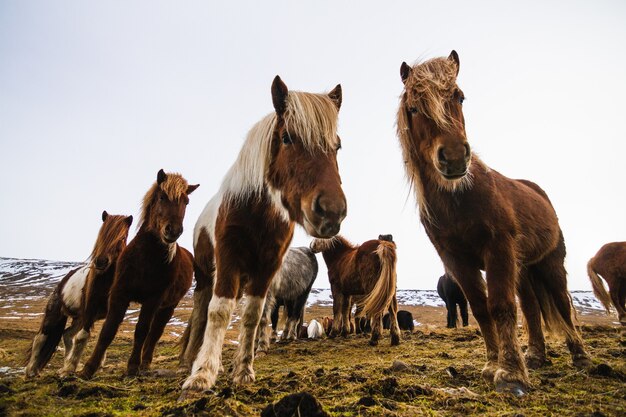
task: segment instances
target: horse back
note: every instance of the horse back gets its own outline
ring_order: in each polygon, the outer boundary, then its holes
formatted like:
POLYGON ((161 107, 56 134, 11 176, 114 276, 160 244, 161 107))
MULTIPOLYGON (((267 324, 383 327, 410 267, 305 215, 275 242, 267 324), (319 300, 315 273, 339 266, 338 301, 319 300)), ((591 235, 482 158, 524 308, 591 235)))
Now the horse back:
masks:
POLYGON ((593 270, 604 278, 607 282, 612 279, 611 277, 622 276, 626 281, 626 242, 611 242, 611 243, 604 244, 590 262, 593 270))

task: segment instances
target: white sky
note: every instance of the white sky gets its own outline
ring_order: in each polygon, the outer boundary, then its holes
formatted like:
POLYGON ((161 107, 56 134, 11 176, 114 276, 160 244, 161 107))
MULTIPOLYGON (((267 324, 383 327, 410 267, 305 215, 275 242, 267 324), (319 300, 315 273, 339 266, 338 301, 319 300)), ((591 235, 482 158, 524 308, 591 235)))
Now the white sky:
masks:
MULTIPOLYGON (((180 243, 191 250, 192 226, 235 158, 250 126, 272 110, 270 84, 277 73, 291 89, 315 92, 328 91, 341 82, 344 94, 340 118, 342 145, 339 161, 349 212, 341 233, 355 243, 392 232, 398 245, 399 288, 433 289, 443 267, 419 222, 414 198, 405 182, 399 145, 395 132, 395 115, 402 86, 399 74, 400 62, 445 55, 456 48, 462 64, 458 82, 467 97, 464 107, 469 142, 487 164, 509 177, 533 179, 547 191, 557 210, 566 239, 570 289, 589 289, 585 263, 606 242, 626 239, 626 196, 623 173, 626 154, 625 112, 626 108, 626 3, 622 1, 429 2, 303 1, 142 2, 0 1, 0 256, 68 260, 85 260, 95 240, 102 212, 137 215, 140 201, 161 168, 180 172, 192 183, 202 184, 191 198, 180 243)), ((293 245, 308 245, 309 239, 300 228, 293 245)), ((329 287, 324 267, 315 287, 329 287)))

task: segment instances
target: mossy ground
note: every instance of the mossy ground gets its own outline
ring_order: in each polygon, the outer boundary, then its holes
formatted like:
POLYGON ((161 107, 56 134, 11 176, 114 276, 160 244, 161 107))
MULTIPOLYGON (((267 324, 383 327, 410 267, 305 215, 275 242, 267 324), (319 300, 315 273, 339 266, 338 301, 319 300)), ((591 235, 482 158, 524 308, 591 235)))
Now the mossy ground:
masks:
MULTIPOLYGON (((626 341, 622 328, 596 324, 582 326, 583 337, 596 367, 582 372, 571 365, 570 356, 561 340, 550 340, 549 348, 550 365, 530 373, 533 390, 523 398, 497 393, 481 379, 480 372, 484 363, 484 344, 475 327, 451 330, 440 328, 419 327, 414 334, 404 334, 401 346, 389 347, 388 332, 377 348, 369 346, 366 338, 354 336, 344 339, 303 340, 286 344, 273 344, 270 353, 255 361, 256 383, 241 387, 232 386, 227 375, 236 347, 232 342, 226 342, 223 358, 227 372, 219 377, 213 392, 182 403, 177 402, 184 375, 176 375, 178 348, 175 338, 167 337, 159 343, 153 365, 154 375, 126 379, 123 375, 132 340, 127 332, 119 334, 108 351, 107 364, 91 381, 55 376, 62 362, 62 351, 58 352, 39 378, 25 381, 22 374, 4 374, 0 380, 0 414, 20 416, 181 416, 188 415, 211 416, 240 416, 259 415, 263 408, 288 394, 305 391, 311 393, 331 416, 423 416, 472 415, 495 416, 626 416, 626 341)), ((0 322, 0 367, 18 368, 24 351, 31 341, 35 331, 3 327, 0 322)), ((236 329, 232 329, 226 339, 234 339, 236 329)), ((86 352, 90 353, 94 342, 92 338, 86 352)))

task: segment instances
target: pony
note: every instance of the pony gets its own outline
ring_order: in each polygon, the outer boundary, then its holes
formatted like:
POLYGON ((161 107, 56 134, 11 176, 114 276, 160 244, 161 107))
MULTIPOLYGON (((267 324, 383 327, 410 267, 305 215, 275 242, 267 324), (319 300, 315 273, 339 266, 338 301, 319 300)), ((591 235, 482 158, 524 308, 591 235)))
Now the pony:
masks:
POLYGON ((80 376, 85 379, 90 379, 97 370, 108 347, 113 340, 131 302, 141 303, 139 317, 135 330, 132 350, 127 367, 127 376, 134 376, 149 369, 153 357, 154 349, 174 311, 179 302, 191 286, 193 274, 193 258, 190 252, 176 243, 183 231, 183 222, 190 195, 200 185, 190 185, 179 173, 165 173, 162 169, 157 172, 157 178, 143 198, 142 209, 137 233, 122 253, 118 261, 112 286, 110 291, 108 312, 93 352, 81 371, 80 376))
POLYGON ((466 136, 463 109, 464 94, 456 82, 460 66, 458 54, 453 50, 449 57, 435 58, 412 66, 402 63, 400 73, 404 86, 397 115, 397 131, 402 150, 407 177, 416 195, 422 224, 445 266, 460 285, 480 326, 486 344, 487 362, 482 372, 483 378, 494 383, 497 390, 524 395, 529 387, 527 367, 523 360, 517 335, 516 306, 516 287, 529 331, 529 342, 525 360, 532 368, 545 364, 545 345, 541 323, 542 317, 548 328, 564 333, 575 366, 587 366, 592 364, 572 321, 572 301, 567 289, 566 271, 564 266, 565 244, 555 211, 546 193, 532 181, 510 179, 489 167, 472 152, 466 136), (487 292, 480 272, 486 270, 487 292))
POLYGON ((617 312, 619 320, 622 325, 626 326, 626 242, 614 242, 603 245, 595 256, 591 258, 587 265, 587 269, 594 293, 604 306, 609 315, 612 303, 617 312), (608 294, 600 278, 600 275, 607 282, 609 290, 608 294))
MULTIPOLYGON (((397 319, 400 330, 404 330, 406 331, 413 332, 415 324, 414 325, 413 316, 411 312, 404 310, 399 310, 397 313, 397 319)), ((390 329, 391 322, 389 313, 386 313, 383 317, 383 329, 390 329)))
MULTIPOLYGON (((340 334, 345 338, 351 331, 350 326, 351 322, 350 317, 353 298, 359 298, 359 303, 363 308, 356 307, 360 314, 365 314, 372 319, 372 333, 369 343, 373 346, 377 345, 381 335, 382 320, 383 312, 388 309, 392 317, 391 334, 391 346, 398 345, 400 341, 400 334, 396 316, 397 311, 396 286, 396 246, 393 241, 376 239, 367 241, 358 246, 353 245, 340 235, 330 239, 314 239, 310 246, 314 253, 321 252, 328 268, 328 274, 333 300, 333 321, 332 330, 329 337, 333 338, 340 334)), ((360 320, 356 315, 355 320, 360 320)))
POLYGON ((240 329, 238 350, 234 362, 232 377, 235 384, 251 383, 255 378, 253 366, 255 335, 262 313, 266 294, 292 239, 295 223, 300 224, 310 236, 328 238, 337 234, 347 211, 336 158, 341 143, 337 131, 337 121, 342 99, 341 86, 337 86, 326 95, 291 91, 277 75, 272 82, 271 92, 274 111, 255 124, 249 132, 237 159, 226 175, 218 192, 209 202, 197 222, 194 231, 195 270, 197 283, 188 342, 180 366, 185 367, 193 361, 191 374, 183 384, 182 399, 196 391, 204 391, 213 386, 221 365, 221 352, 225 334, 237 299, 245 293, 246 299, 240 329))
POLYGON ((324 330, 322 326, 317 320, 314 319, 308 324, 307 329, 307 337, 310 339, 320 339, 322 338, 324 334, 324 330))
POLYGON ((27 378, 36 376, 48 364, 62 337, 65 348, 65 362, 60 374, 65 375, 72 373, 76 368, 89 333, 95 321, 105 317, 107 309, 107 296, 112 283, 116 264, 121 253, 126 246, 126 242, 133 216, 111 215, 103 211, 101 225, 96 242, 86 264, 67 273, 57 285, 48 300, 40 328, 28 353, 28 360, 25 372, 27 378), (88 335, 74 338, 80 328, 88 335), (66 322, 72 317, 72 323, 66 330, 66 322))
POLYGON ((279 340, 296 340, 298 336, 298 330, 303 323, 304 308, 310 292, 318 272, 318 264, 315 254, 307 247, 289 248, 284 258, 281 267, 273 279, 267 294, 263 311, 257 332, 258 343, 257 353, 268 351, 270 336, 267 323, 270 319, 275 333, 276 325, 274 319, 278 320, 278 312, 279 304, 275 302, 280 299, 280 304, 284 305, 287 313, 287 320, 279 340))
POLYGON ((457 328, 457 305, 459 306, 463 327, 468 326, 468 303, 461 289, 453 277, 450 274, 446 273, 438 279, 437 290, 438 294, 445 303, 447 311, 447 328, 457 328))

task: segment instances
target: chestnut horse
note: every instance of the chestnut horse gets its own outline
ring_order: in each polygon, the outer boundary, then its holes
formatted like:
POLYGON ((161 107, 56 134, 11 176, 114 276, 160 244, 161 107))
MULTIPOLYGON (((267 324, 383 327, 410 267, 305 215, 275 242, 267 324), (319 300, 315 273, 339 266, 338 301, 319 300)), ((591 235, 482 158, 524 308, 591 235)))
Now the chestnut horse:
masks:
POLYGON ((604 306, 610 315, 611 301, 617 312, 619 320, 621 324, 626 326, 626 242, 614 242, 605 244, 587 264, 588 275, 591 281, 594 293, 604 306), (600 275, 607 282, 609 290, 608 294, 600 278, 600 275))
POLYGON ((94 351, 80 374, 83 378, 91 378, 100 365, 107 348, 113 340, 131 302, 141 302, 139 318, 135 330, 132 352, 128 362, 127 374, 131 376, 148 369, 151 363, 155 347, 180 300, 190 288, 193 275, 193 258, 189 251, 179 246, 176 241, 183 232, 183 220, 190 195, 199 185, 189 185, 181 175, 160 170, 157 175, 157 180, 144 197, 138 232, 122 253, 118 262, 113 283, 110 291, 108 312, 94 351))
POLYGON ((26 378, 36 376, 48 364, 62 337, 65 348, 65 363, 60 373, 64 375, 74 372, 94 321, 104 318, 107 310, 107 297, 112 283, 117 261, 126 244, 130 226, 133 220, 133 216, 109 215, 105 210, 102 214, 102 223, 87 265, 70 271, 58 284, 48 300, 40 329, 29 351, 29 359, 26 368, 26 378), (67 319, 72 317, 72 324, 66 329, 67 319), (75 338, 76 333, 82 327, 83 331, 75 338))
POLYGON ((351 333, 350 318, 351 308, 354 302, 353 297, 358 299, 356 322, 360 322, 360 314, 368 315, 372 323, 372 333, 369 343, 376 346, 381 337, 382 319, 384 313, 387 308, 391 316, 391 346, 398 345, 400 341, 400 333, 397 320, 396 277, 396 246, 389 234, 383 239, 368 240, 359 246, 353 245, 340 235, 330 239, 314 239, 311 244, 311 249, 316 253, 321 252, 328 268, 328 274, 333 300, 333 320, 332 329, 329 337, 334 337, 340 334, 344 337, 351 333))
POLYGON ((268 288, 281 263, 291 241, 295 223, 302 225, 308 234, 318 237, 331 237, 337 233, 346 214, 346 201, 342 190, 336 157, 340 142, 337 132, 337 119, 342 97, 340 85, 327 94, 318 94, 290 91, 277 75, 271 88, 274 111, 259 122, 251 129, 236 161, 226 175, 219 191, 207 205, 200 217, 194 230, 195 268, 197 281, 189 340, 182 362, 183 368, 194 360, 191 374, 184 383, 181 399, 192 391, 203 391, 213 387, 221 364, 221 354, 225 333, 238 298, 245 292, 246 300, 241 323, 238 348, 232 373, 234 384, 249 383, 255 379, 253 367, 255 335, 261 316, 268 288), (200 340, 203 345, 196 356, 200 340))
POLYGON ((586 366, 591 363, 572 321, 573 306, 567 288, 566 270, 564 266, 565 244, 555 211, 546 194, 540 187, 530 181, 510 179, 490 168, 471 152, 466 136, 462 104, 465 96, 456 83, 459 67, 458 54, 453 50, 448 58, 436 58, 411 67, 403 62, 400 72, 404 87, 397 116, 397 125, 407 176, 416 193, 422 224, 448 271, 456 278, 467 298, 484 336, 487 352, 487 363, 483 370, 483 377, 495 383, 496 389, 523 395, 529 386, 528 375, 518 341, 515 297, 517 289, 529 331, 529 344, 525 358, 530 366, 541 366, 545 361, 545 345, 541 323, 542 316, 548 328, 564 332, 575 366, 586 366), (486 270, 487 293, 480 273, 480 269, 486 270))

